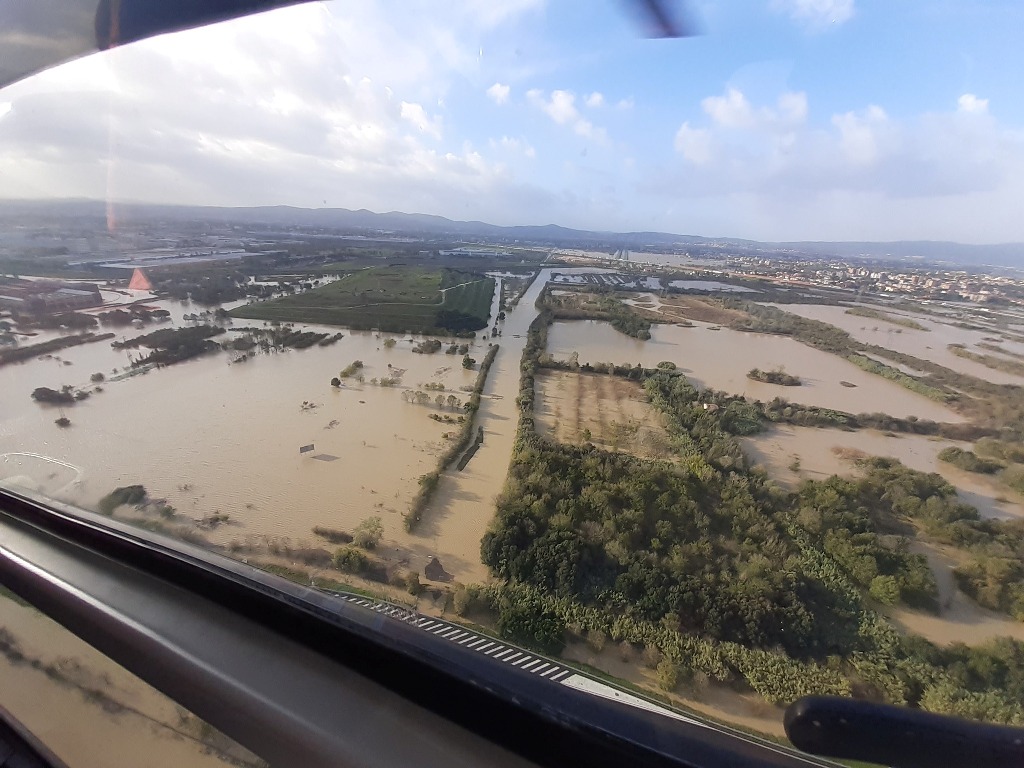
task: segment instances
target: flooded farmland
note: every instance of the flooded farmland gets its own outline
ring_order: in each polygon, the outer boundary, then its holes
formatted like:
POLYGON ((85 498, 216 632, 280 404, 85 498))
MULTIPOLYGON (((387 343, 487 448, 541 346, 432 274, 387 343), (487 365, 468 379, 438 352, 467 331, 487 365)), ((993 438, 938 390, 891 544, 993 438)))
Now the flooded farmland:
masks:
MULTIPOLYGON (((380 516, 385 531, 377 553, 389 564, 418 571, 435 555, 456 583, 485 582, 490 576, 480 557, 480 542, 492 519, 495 498, 504 485, 516 436, 520 363, 529 325, 538 313, 534 303, 553 271, 545 269, 500 327, 499 348, 484 388, 476 422, 483 431, 483 444, 466 467, 442 473, 437 489, 415 533, 405 532, 403 520, 423 474, 433 471, 454 427, 429 418, 460 413, 434 403, 435 387, 463 401, 478 372, 462 369, 460 355, 413 353, 415 338, 397 335, 394 347, 384 345, 385 335, 341 329, 345 337, 331 346, 264 354, 232 364, 233 353, 216 354, 116 381, 130 361, 106 341, 68 348, 45 358, 0 368, 0 385, 9 396, 0 399, 0 478, 89 508, 116 486, 139 483, 177 509, 181 520, 197 523, 212 544, 261 546, 271 541, 333 549, 312 535, 313 526, 350 531, 367 516, 380 516), (64 409, 73 425, 63 431, 53 424, 59 409, 34 403, 28 396, 38 386, 94 388, 90 375, 104 372, 103 391, 64 409), (334 388, 329 380, 355 360, 363 361, 362 382, 351 376, 334 388), (429 390, 428 403, 409 403, 402 392, 429 390), (378 386, 373 379, 399 377, 399 386, 378 386), (203 524, 212 516, 227 516, 216 528, 203 524)), ((562 360, 577 352, 580 362, 654 365, 670 359, 696 384, 767 400, 777 397, 854 412, 879 411, 940 421, 960 421, 953 411, 840 359, 785 337, 743 333, 696 320, 691 327, 655 323, 649 342, 626 337, 600 321, 557 322, 550 328, 548 352, 562 360), (803 387, 785 387, 747 380, 748 369, 781 367, 804 380, 803 387)), ((806 478, 852 473, 855 452, 898 457, 911 468, 941 472, 986 518, 1024 516, 1024 500, 986 479, 937 462, 936 453, 952 442, 917 436, 781 427, 743 441, 746 452, 784 486, 806 478)), ((647 403, 641 387, 624 379, 551 371, 537 377, 537 427, 542 434, 569 443, 585 442, 650 458, 668 458, 672 452, 662 417, 647 403)), ((896 627, 945 641, 1016 633, 1012 621, 981 609, 952 587, 942 617, 902 609, 889 612, 896 627)), ((711 714, 772 732, 771 718, 758 717, 748 702, 715 688, 702 707, 711 714)), ((172 325, 188 325, 181 316, 195 309, 177 302, 146 302, 172 310, 172 325)), ((630 302, 655 311, 674 307, 641 293, 630 302)), ((21 685, 25 670, 0 666, 0 677, 21 685)), ((480 361, 490 342, 477 339, 469 353, 480 361)), ((299 324, 295 328, 335 332, 340 329, 299 324)), ((104 663, 93 660, 89 674, 100 674, 104 663)), ((118 331, 129 338, 153 328, 118 331)), ((146 705, 166 718, 170 715, 155 702, 146 705)), ((38 702, 23 709, 30 720, 38 702)), ((490 316, 499 312, 496 293, 490 316)), ((561 268, 558 274, 588 273, 561 268)), ((259 325, 236 320, 233 326, 259 325)))
POLYGON ((585 374, 556 370, 542 372, 536 379, 537 394, 536 415, 538 430, 543 436, 566 443, 590 442, 607 450, 620 450, 647 458, 668 459, 673 453, 663 415, 650 404, 640 383, 612 376, 585 374))
POLYGON ((672 361, 696 384, 765 401, 778 397, 805 404, 837 409, 854 413, 883 411, 894 416, 911 416, 943 422, 955 422, 963 420, 949 408, 873 374, 864 371, 844 359, 812 348, 788 337, 740 332, 699 322, 691 328, 662 324, 652 325, 650 341, 641 341, 617 332, 607 323, 600 321, 555 322, 549 333, 548 351, 557 359, 568 359, 573 352, 578 352, 580 363, 627 363, 653 367, 660 361, 672 361), (769 370, 779 367, 803 380, 803 386, 787 387, 749 380, 745 375, 753 367, 769 370), (842 386, 842 380, 856 386, 842 386))
MULTIPOLYGON (((477 372, 464 370, 458 356, 414 354, 408 338, 388 350, 374 333, 352 332, 332 346, 262 355, 229 366, 229 354, 216 354, 103 385, 103 391, 64 409, 73 425, 63 430, 53 425, 59 409, 34 403, 29 396, 36 386, 87 385, 92 372, 107 372, 126 365, 125 356, 101 341, 60 351, 60 361, 36 360, 0 368, 4 396, 0 410, 0 454, 7 454, 0 465, 0 476, 90 508, 114 487, 141 482, 153 497, 164 498, 184 516, 198 520, 213 515, 229 515, 229 522, 208 535, 217 544, 258 535, 308 540, 313 526, 350 529, 367 516, 380 515, 387 539, 406 537, 401 522, 421 474, 433 470, 451 426, 430 419, 429 414, 454 415, 458 412, 430 404, 404 402, 401 391, 430 384, 463 402, 477 372), (330 387, 330 379, 355 360, 363 360, 365 384, 348 378, 340 388, 330 387), (373 386, 372 378, 401 375, 399 387, 373 386), (311 444, 316 452, 300 455, 298 447, 311 444)), ((479 360, 486 351, 486 342, 477 341, 470 350, 479 360)))
POLYGON ((847 475, 855 473, 854 459, 861 455, 894 457, 910 468, 923 472, 937 472, 958 489, 958 494, 964 502, 976 507, 983 517, 1004 519, 1024 516, 1024 497, 989 476, 964 471, 937 458, 937 454, 946 447, 953 446, 968 449, 970 444, 921 435, 885 433, 875 430, 859 430, 855 432, 776 424, 763 434, 740 438, 745 451, 753 463, 762 465, 777 482, 790 488, 807 479, 822 480, 834 474, 847 475))
MULTIPOLYGON (((956 327, 947 322, 940 322, 915 315, 912 320, 928 330, 923 330, 905 327, 879 319, 846 314, 847 307, 805 304, 773 305, 783 310, 806 318, 828 323, 845 330, 858 341, 883 347, 936 363, 950 369, 994 383, 1024 385, 1024 378, 959 357, 948 350, 948 344, 962 344, 971 349, 992 335, 995 331, 979 331, 956 327)), ((985 350, 973 349, 979 353, 985 350)))

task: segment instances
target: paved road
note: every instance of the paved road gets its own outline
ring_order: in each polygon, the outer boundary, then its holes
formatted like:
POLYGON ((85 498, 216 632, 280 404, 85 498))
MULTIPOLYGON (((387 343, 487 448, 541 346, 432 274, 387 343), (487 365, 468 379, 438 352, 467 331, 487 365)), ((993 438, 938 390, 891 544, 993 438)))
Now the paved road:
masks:
POLYGON ((742 732, 675 711, 650 700, 644 699, 584 674, 557 661, 497 639, 435 617, 424 616, 405 607, 355 594, 335 592, 337 596, 351 603, 416 627, 437 637, 474 652, 482 654, 552 683, 649 711, 736 739, 736 750, 755 757, 761 753, 767 762, 778 764, 780 757, 793 767, 842 768, 839 764, 800 753, 742 732))

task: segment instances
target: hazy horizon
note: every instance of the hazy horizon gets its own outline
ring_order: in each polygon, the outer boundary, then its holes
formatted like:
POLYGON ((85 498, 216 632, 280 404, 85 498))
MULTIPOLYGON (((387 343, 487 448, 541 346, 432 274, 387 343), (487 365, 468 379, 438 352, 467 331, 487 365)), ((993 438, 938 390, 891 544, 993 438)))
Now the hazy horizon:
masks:
MULTIPOLYGON (((488 221, 465 219, 455 219, 437 214, 393 209, 376 211, 368 208, 308 207, 282 203, 253 206, 243 205, 202 205, 187 203, 151 203, 135 200, 107 200, 86 197, 66 198, 28 198, 0 197, 0 206, 10 203, 40 205, 85 204, 145 207, 155 207, 250 211, 264 209, 287 209, 310 212, 331 212, 360 213, 383 217, 394 215, 413 217, 430 217, 444 219, 458 225, 479 224, 488 227, 541 229, 553 227, 590 234, 606 235, 619 237, 643 234, 652 234, 715 241, 741 241, 769 245, 912 245, 918 243, 932 245, 951 245, 982 249, 995 248, 1024 247, 1024 242, 1009 241, 984 243, 948 240, 911 239, 889 240, 759 240, 726 234, 708 234, 697 232, 674 232, 650 230, 628 230, 582 229, 566 226, 554 221, 530 222, 499 225, 488 221)), ((332 226, 350 226, 361 229, 365 226, 352 224, 332 226)))
POLYGON ((0 90, 0 196, 125 198, 151 204, 318 207, 410 211, 506 226, 543 221, 584 230, 673 232, 769 241, 945 241, 995 243, 1024 241, 1024 219, 1016 214, 1024 188, 1024 113, 1014 75, 1024 58, 1011 36, 1024 20, 1024 8, 1009 4, 907 2, 896 6, 871 0, 706 0, 688 3, 706 34, 689 39, 643 40, 636 20, 614 1, 579 7, 529 0, 495 6, 471 0, 450 4, 359 0, 295 6, 214 26, 159 37, 67 63, 0 90))

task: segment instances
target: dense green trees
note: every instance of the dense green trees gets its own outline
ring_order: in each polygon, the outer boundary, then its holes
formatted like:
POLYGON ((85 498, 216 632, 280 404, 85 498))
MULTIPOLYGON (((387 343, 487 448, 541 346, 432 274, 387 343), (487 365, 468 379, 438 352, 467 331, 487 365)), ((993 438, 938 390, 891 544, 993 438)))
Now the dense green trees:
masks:
POLYGON ((915 607, 937 610, 937 589, 933 575, 923 555, 910 554, 908 539, 901 537, 890 543, 881 534, 900 530, 900 518, 914 516, 909 499, 915 498, 936 509, 956 502, 954 489, 937 475, 927 475, 907 469, 898 463, 882 460, 875 463, 865 461, 866 475, 855 479, 832 477, 823 481, 807 481, 800 488, 795 499, 797 522, 810 536, 812 542, 841 566, 851 581, 879 601, 888 604, 902 602, 915 607))
POLYGON ((494 602, 497 614, 497 624, 500 634, 511 641, 541 650, 546 653, 555 654, 561 651, 564 645, 565 623, 556 611, 550 609, 536 592, 524 595, 498 595, 494 602))
POLYGON ((709 461, 701 452, 702 446, 712 450, 727 437, 697 423, 691 434, 693 456, 684 469, 599 450, 590 446, 560 446, 533 438, 518 452, 506 491, 499 497, 497 522, 485 536, 482 549, 485 563, 506 580, 530 583, 552 594, 575 598, 648 621, 670 620, 679 629, 755 647, 783 646, 792 656, 813 656, 850 650, 855 628, 848 597, 834 593, 807 570, 804 550, 792 535, 799 525, 804 543, 824 553, 858 589, 924 608, 936 608, 936 585, 924 557, 909 553, 905 540, 885 536, 901 514, 924 514, 910 509, 909 494, 919 494, 925 509, 937 508, 948 502, 948 485, 899 466, 874 466, 862 480, 808 481, 791 497, 771 492, 758 474, 720 467, 728 451, 709 461))
POLYGON ((449 309, 442 309, 437 312, 435 319, 436 326, 457 335, 479 330, 487 326, 487 317, 449 309))
POLYGON ((786 373, 780 369, 768 371, 753 368, 747 374, 747 378, 757 381, 785 386, 799 386, 803 383, 799 377, 786 373))
POLYGON ((146 347, 152 350, 149 355, 133 362, 133 366, 148 363, 155 363, 161 365, 169 365, 209 353, 218 351, 220 347, 209 339, 226 331, 222 327, 207 325, 199 325, 180 328, 165 328, 121 342, 112 342, 111 346, 118 349, 146 347))
POLYGON ((56 390, 46 387, 38 387, 32 392, 31 397, 36 401, 42 403, 63 405, 75 403, 75 397, 70 386, 64 386, 60 390, 56 390))
POLYGON ((379 516, 371 516, 360 522, 355 528, 353 532, 353 544, 364 549, 374 549, 379 543, 383 535, 383 525, 379 516))
MULTIPOLYGON (((903 637, 870 606, 903 604, 928 610, 937 609, 937 584, 925 557, 911 551, 910 539, 921 535, 966 549, 971 558, 955 572, 960 585, 983 604, 1024 615, 1024 523, 981 520, 976 509, 958 501, 955 490, 939 475, 916 472, 891 459, 864 459, 857 477, 806 481, 793 492, 781 491, 748 465, 736 437, 762 429, 765 422, 805 417, 835 426, 886 426, 891 418, 880 414, 856 416, 775 401, 766 404, 695 388, 675 371, 609 366, 609 372, 641 379, 650 401, 667 415, 678 460, 672 463, 644 460, 595 448, 552 443, 539 437, 533 427, 534 376, 541 361, 552 314, 544 309, 530 328, 521 368, 519 429, 507 486, 497 500, 497 515, 482 543, 482 557, 498 580, 483 592, 483 600, 504 619, 498 624, 505 634, 527 644, 557 647, 560 628, 642 649, 666 687, 694 676, 747 686, 771 702, 787 702, 808 693, 851 694, 1000 722, 1023 722, 1024 645, 1009 640, 986 648, 939 649, 920 638, 903 637)), ((947 425, 895 419, 897 428, 932 434, 947 425)), ((984 447, 995 455, 1013 451, 991 440, 984 447)))
POLYGON ((611 326, 620 332, 635 338, 642 340, 647 340, 651 338, 651 322, 647 320, 635 313, 617 311, 613 313, 611 321, 611 326))
POLYGON ((584 291, 577 292, 569 296, 550 296, 545 289, 538 301, 538 305, 542 304, 552 312, 554 317, 567 320, 584 319, 608 320, 613 328, 629 336, 643 340, 651 339, 651 322, 642 316, 633 308, 610 296, 600 296, 584 291))
POLYGON ((950 446, 939 452, 937 458, 942 461, 952 464, 966 471, 987 474, 994 474, 1004 467, 1000 462, 982 458, 970 450, 965 450, 955 446, 950 446))

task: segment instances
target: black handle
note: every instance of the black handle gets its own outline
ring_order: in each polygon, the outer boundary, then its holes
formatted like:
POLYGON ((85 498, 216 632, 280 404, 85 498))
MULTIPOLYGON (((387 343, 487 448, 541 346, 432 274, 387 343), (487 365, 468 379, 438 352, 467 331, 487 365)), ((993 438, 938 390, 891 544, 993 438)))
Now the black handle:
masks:
POLYGON ((787 708, 784 721, 786 732, 793 744, 806 752, 829 757, 866 761, 901 768, 980 768, 1024 765, 1024 729, 984 724, 903 707, 875 704, 846 698, 827 696, 809 696, 799 699, 787 708))

